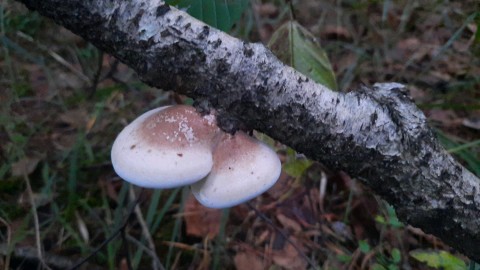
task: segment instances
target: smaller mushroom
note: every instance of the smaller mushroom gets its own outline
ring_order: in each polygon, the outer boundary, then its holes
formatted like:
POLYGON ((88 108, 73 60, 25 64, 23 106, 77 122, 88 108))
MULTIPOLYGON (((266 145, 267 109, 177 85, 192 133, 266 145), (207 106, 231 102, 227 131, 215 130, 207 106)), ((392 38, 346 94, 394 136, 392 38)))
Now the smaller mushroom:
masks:
POLYGON ((221 134, 215 122, 215 118, 211 115, 202 116, 191 106, 178 105, 178 106, 163 107, 146 112, 131 123, 118 135, 112 147, 111 156, 113 166, 118 175, 130 183, 149 188, 171 188, 191 184, 204 178, 211 170, 213 165, 212 152, 214 145, 215 137, 221 134))
POLYGON ((278 179, 281 172, 281 163, 276 153, 265 144, 249 136, 243 132, 239 131, 234 135, 224 134, 214 150, 213 157, 213 168, 209 175, 201 181, 192 184, 192 191, 194 195, 201 204, 211 208, 221 208, 230 207, 247 201, 261 194, 273 186, 278 179))

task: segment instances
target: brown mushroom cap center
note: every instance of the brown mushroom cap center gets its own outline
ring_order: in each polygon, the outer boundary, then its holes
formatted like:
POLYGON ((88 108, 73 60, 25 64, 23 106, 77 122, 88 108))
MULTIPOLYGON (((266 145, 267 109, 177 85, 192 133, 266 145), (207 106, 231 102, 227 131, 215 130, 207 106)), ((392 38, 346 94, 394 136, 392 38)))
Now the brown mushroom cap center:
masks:
POLYGON ((222 170, 225 171, 234 170, 235 164, 243 164, 251 162, 252 157, 253 153, 257 153, 260 147, 258 143, 247 135, 240 133, 234 134, 236 135, 224 134, 221 141, 217 146, 217 148, 213 153, 213 159, 214 161, 213 170, 218 171, 222 170))
POLYGON ((214 116, 210 115, 202 116, 191 106, 180 105, 169 107, 154 114, 146 118, 138 131, 147 144, 156 147, 181 148, 199 144, 208 145, 212 143, 213 138, 218 131, 214 116))

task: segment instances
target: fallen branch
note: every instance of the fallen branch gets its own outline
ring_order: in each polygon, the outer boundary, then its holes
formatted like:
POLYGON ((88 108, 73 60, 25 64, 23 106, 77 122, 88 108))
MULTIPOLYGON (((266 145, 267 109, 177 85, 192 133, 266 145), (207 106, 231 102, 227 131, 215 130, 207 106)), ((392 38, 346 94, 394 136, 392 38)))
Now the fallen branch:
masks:
POLYGON ((426 118, 409 98, 406 90, 398 84, 379 84, 370 89, 366 87, 349 93, 334 92, 314 82, 282 63, 263 45, 243 42, 198 21, 186 14, 157 0, 135 0, 131 1, 113 0, 17 0, 69 29, 133 68, 144 82, 150 85, 184 94, 196 99, 197 107, 206 110, 215 109, 218 115, 219 124, 224 130, 232 132, 240 128, 256 129, 267 134, 331 168, 345 171, 361 180, 395 207, 401 220, 435 235, 475 260, 480 261, 480 180, 454 160, 439 144, 426 122, 426 118))
MULTIPOLYGON (((76 262, 75 260, 65 256, 56 255, 56 254, 46 252, 42 254, 42 259, 38 255, 38 251, 37 247, 25 246, 11 248, 6 244, 0 243, 0 255, 7 256, 11 256, 12 261, 11 265, 16 266, 16 268, 3 268, 6 269, 18 269, 22 267, 26 268, 25 267, 30 267, 30 269, 45 269, 45 265, 55 269, 70 269, 74 266, 76 262)), ((98 266, 92 264, 84 263, 85 269, 94 270, 98 270, 105 269, 98 266)))

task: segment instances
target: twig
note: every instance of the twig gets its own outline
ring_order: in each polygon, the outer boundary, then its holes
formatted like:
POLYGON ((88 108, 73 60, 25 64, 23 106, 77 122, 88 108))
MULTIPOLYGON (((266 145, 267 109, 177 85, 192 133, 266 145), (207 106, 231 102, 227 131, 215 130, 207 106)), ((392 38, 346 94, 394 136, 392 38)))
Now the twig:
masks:
POLYGON ((300 254, 313 269, 319 269, 319 268, 316 263, 307 256, 289 237, 285 232, 276 226, 275 225, 271 220, 258 210, 249 202, 245 204, 252 210, 262 219, 269 225, 277 231, 287 242, 293 246, 296 251, 300 254))
MULTIPOLYGON (((149 249, 155 254, 155 252, 156 248, 148 227, 143 217, 140 207, 137 204, 135 208, 135 213, 141 228, 144 236, 147 241, 149 249)), ((163 270, 164 268, 161 263, 157 265, 157 262, 160 262, 159 258, 155 255, 155 258, 152 257, 152 269, 159 270, 157 269, 161 269, 163 270)), ((129 191, 130 199, 132 200, 136 200, 136 197, 133 189, 131 185, 129 191)))
POLYGON ((28 175, 24 174, 24 179, 26 183, 27 191, 31 206, 33 218, 34 219, 35 235, 36 245, 37 249, 37 253, 38 259, 43 267, 49 270, 51 270, 51 269, 45 262, 43 258, 43 247, 41 241, 40 231, 40 227, 38 218, 38 214, 36 209, 36 205, 34 200, 33 193, 28 175))
MULTIPOLYGON (((8 256, 8 255, 16 259, 12 261, 28 262, 34 264, 38 264, 39 260, 36 247, 25 246, 10 248, 8 244, 0 243, 0 255, 8 256)), ((71 258, 48 253, 49 252, 43 252, 44 260, 47 264, 53 268, 58 269, 68 269, 72 267, 75 263, 71 258)), ((86 264, 85 269, 94 270, 98 270, 105 269, 91 264, 86 264)), ((12 263, 8 266, 12 269, 18 269, 18 265, 12 265, 12 263)), ((1 268, 4 269, 11 269, 9 268, 1 268)))
POLYGON ((328 180, 324 171, 322 171, 319 185, 319 202, 320 210, 323 214, 325 212, 324 203, 325 203, 326 189, 328 180))
POLYGON ((90 80, 88 77, 76 68, 61 56, 52 50, 47 47, 36 42, 35 41, 32 37, 20 31, 17 31, 16 33, 18 37, 23 38, 23 39, 32 43, 35 43, 38 48, 47 52, 52 58, 72 72, 74 74, 83 81, 88 83, 90 80))

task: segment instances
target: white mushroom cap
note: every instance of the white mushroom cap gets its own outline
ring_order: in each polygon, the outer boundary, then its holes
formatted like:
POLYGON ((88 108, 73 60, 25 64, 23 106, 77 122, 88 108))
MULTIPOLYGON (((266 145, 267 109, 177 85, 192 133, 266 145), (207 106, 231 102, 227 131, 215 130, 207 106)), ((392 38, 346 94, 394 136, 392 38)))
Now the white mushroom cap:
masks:
POLYGON ((212 157, 213 138, 219 131, 213 116, 209 115, 203 117, 190 106, 179 105, 175 106, 158 108, 145 113, 124 128, 115 141, 112 148, 111 157, 113 166, 118 175, 129 182, 143 187, 154 188, 171 188, 190 184, 200 180, 211 171, 213 162, 212 157))
POLYGON ((242 132, 237 132, 234 136, 225 134, 215 149, 213 154, 214 164, 211 172, 204 180, 197 182, 192 185, 192 191, 194 195, 201 204, 211 208, 223 208, 233 206, 242 203, 259 195, 271 187, 279 178, 281 171, 281 163, 276 153, 266 145, 242 132))

